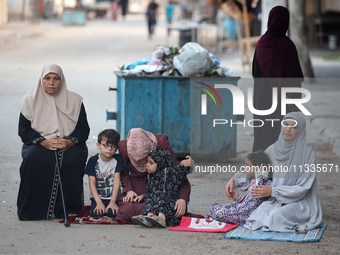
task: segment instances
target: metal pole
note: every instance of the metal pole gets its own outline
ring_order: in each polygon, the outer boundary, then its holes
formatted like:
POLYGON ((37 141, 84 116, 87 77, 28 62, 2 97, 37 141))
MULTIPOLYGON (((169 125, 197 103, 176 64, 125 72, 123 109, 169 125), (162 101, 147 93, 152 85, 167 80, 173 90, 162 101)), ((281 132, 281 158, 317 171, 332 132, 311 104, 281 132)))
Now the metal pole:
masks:
POLYGON ((25 19, 25 14, 26 4, 26 0, 23 0, 22 9, 21 16, 21 20, 24 21, 25 19))
POLYGON ((36 23, 38 19, 38 8, 39 8, 38 4, 39 4, 38 0, 31 0, 32 2, 32 23, 36 23))

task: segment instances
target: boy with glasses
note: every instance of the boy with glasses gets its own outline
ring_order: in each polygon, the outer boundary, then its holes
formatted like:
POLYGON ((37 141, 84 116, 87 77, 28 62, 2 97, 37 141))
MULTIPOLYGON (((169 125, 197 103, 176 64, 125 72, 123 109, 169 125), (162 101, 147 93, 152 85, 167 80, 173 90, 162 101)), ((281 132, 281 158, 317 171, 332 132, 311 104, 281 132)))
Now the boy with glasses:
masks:
POLYGON ((98 137, 97 148, 101 151, 89 159, 84 173, 89 176, 89 185, 92 196, 91 199, 91 204, 90 217, 100 217, 107 216, 111 218, 115 218, 119 210, 116 201, 120 194, 120 172, 124 171, 122 159, 119 154, 115 154, 117 149, 118 143, 120 140, 120 134, 113 129, 107 129, 99 133, 98 137))

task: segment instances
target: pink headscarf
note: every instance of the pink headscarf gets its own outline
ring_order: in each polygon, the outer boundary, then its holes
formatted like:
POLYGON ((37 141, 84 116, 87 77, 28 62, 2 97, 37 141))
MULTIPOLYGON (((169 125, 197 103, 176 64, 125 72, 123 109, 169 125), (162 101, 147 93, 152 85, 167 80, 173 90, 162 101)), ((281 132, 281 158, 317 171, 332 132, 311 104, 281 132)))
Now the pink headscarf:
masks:
POLYGON ((127 152, 130 160, 133 166, 140 172, 145 172, 146 170, 145 168, 146 158, 151 151, 152 151, 157 147, 158 143, 156 138, 155 135, 142 129, 143 128, 134 128, 129 131, 127 138, 127 152))

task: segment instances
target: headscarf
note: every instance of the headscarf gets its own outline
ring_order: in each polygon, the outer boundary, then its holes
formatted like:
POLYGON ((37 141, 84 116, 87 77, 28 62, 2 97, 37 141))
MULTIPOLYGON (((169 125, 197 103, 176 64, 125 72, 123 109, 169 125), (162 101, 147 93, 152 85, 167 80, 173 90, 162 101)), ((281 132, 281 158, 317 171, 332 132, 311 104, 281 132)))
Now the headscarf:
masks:
MULTIPOLYGON (((265 78, 299 78, 300 84, 303 80, 303 74, 300 65, 296 48, 293 42, 286 35, 289 25, 289 13, 288 9, 282 6, 276 6, 270 11, 268 20, 266 33, 261 37, 256 46, 256 56, 257 62, 265 78)), ((295 83, 288 83, 284 86, 295 86, 295 83)), ((275 87, 280 87, 280 85, 276 85, 275 87)), ((273 83, 271 83, 272 87, 273 83)))
POLYGON ((152 151, 157 147, 158 143, 156 138, 155 135, 142 129, 143 128, 134 128, 129 131, 127 138, 127 152, 130 160, 133 166, 140 172, 145 172, 146 170, 145 168, 146 158, 151 151, 152 151))
POLYGON ((75 93, 67 90, 66 82, 61 68, 57 65, 53 64, 49 64, 44 67, 36 87, 30 91, 24 96, 19 105, 20 112, 31 122, 31 127, 47 139, 57 136, 62 137, 70 135, 74 130, 78 121, 79 116, 82 103, 82 97, 75 93), (61 79, 60 91, 53 95, 46 93, 43 88, 43 78, 50 73, 56 73, 61 79))
POLYGON ((150 153, 149 154, 149 155, 154 161, 157 165, 157 170, 172 166, 172 156, 169 150, 162 148, 158 147, 150 153))
POLYGON ((299 166, 303 166, 308 163, 311 156, 316 157, 311 148, 306 142, 306 122, 304 117, 301 112, 291 112, 286 115, 283 119, 291 118, 295 120, 298 124, 298 131, 297 135, 294 140, 285 140, 280 133, 278 141, 276 142, 266 150, 266 152, 271 160, 271 166, 285 166, 286 170, 290 169, 290 171, 279 171, 281 172, 274 171, 273 176, 273 186, 278 186, 287 185, 289 186, 294 185, 301 174, 299 166))

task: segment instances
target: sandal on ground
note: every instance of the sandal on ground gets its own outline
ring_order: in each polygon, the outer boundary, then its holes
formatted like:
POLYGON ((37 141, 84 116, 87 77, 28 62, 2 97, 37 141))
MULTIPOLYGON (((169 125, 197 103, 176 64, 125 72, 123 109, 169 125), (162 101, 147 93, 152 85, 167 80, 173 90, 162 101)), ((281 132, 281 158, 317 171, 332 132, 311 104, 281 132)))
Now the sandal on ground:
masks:
POLYGON ((166 225, 164 225, 161 217, 157 216, 156 215, 157 219, 154 218, 150 216, 145 216, 145 218, 147 221, 153 225, 154 225, 161 228, 166 228, 166 225))
POLYGON ((132 217, 131 220, 133 222, 138 225, 139 225, 151 228, 152 227, 154 226, 150 224, 146 219, 144 215, 138 215, 137 217, 141 217, 143 219, 141 220, 137 218, 135 217, 137 216, 132 217))

